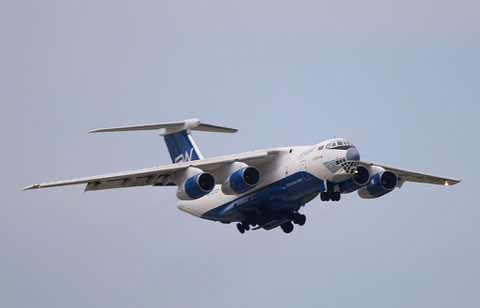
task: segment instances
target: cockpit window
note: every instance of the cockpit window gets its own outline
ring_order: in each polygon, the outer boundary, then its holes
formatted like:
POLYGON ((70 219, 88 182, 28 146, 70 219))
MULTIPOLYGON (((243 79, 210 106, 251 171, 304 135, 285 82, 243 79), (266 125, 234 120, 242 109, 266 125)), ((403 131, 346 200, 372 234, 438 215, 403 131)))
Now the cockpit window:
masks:
POLYGON ((327 149, 340 149, 345 150, 349 148, 350 148, 355 146, 350 142, 346 140, 337 140, 329 143, 324 147, 327 149))

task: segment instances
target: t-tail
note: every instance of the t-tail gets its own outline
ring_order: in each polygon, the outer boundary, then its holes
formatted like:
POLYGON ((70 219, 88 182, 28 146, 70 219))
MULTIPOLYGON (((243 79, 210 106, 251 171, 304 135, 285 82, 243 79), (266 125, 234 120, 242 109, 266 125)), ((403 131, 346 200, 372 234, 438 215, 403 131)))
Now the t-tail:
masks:
POLYGON ((145 130, 161 130, 159 135, 163 136, 173 163, 185 162, 202 159, 204 158, 191 134, 191 130, 216 132, 229 133, 233 133, 237 132, 237 129, 219 126, 205 123, 201 123, 199 119, 189 119, 184 121, 139 125, 96 129, 89 132, 90 133, 126 131, 145 130))

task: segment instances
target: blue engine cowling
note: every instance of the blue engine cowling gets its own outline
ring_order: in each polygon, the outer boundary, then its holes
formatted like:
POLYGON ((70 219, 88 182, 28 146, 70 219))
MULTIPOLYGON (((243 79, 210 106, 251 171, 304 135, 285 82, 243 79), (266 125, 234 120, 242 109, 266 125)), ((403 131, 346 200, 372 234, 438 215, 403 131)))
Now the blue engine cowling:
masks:
POLYGON ((195 175, 186 180, 177 190, 177 198, 181 200, 191 200, 200 198, 211 192, 215 186, 215 181, 214 177, 209 173, 203 172, 195 175))
POLYGON ((256 186, 259 182, 260 178, 260 173, 256 168, 252 167, 244 167, 232 173, 226 181, 226 182, 222 184, 222 193, 229 195, 234 195, 243 193, 251 189, 256 186))
POLYGON ((396 187, 397 183, 397 176, 393 172, 387 171, 379 172, 372 176, 368 184, 358 190, 358 193, 361 198, 376 198, 384 195, 392 191, 396 187))
POLYGON ((359 166, 354 172, 353 176, 345 181, 342 182, 338 184, 340 189, 341 194, 342 193, 350 193, 358 189, 368 183, 368 182, 370 178, 370 173, 365 167, 359 166))

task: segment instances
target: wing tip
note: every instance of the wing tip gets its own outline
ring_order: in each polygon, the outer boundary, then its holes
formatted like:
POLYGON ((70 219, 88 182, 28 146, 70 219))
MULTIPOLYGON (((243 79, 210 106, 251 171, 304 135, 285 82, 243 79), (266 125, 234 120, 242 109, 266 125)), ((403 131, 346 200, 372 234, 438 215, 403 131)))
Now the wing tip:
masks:
POLYGON ((105 130, 103 129, 94 129, 92 130, 91 130, 87 132, 88 134, 93 133, 97 133, 102 132, 105 130))
POLYGON ((443 186, 450 186, 455 185, 461 182, 461 180, 457 179, 445 179, 443 183, 443 186))
POLYGON ((225 133, 237 133, 238 131, 238 129, 228 128, 227 128, 222 131, 220 132, 225 133))
POLYGON ((455 185, 461 182, 461 180, 457 179, 449 179, 451 180, 446 180, 444 184, 444 186, 450 186, 455 185))
POLYGON ((30 185, 22 189, 22 191, 30 190, 35 189, 39 189, 40 187, 40 185, 38 184, 32 184, 34 185, 30 185))

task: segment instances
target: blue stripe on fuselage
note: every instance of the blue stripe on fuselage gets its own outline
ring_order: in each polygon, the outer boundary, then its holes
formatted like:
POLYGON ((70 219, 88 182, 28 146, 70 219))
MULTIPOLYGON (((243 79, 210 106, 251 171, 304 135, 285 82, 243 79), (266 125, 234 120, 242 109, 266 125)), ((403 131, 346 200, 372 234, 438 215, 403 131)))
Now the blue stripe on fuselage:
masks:
POLYGON ((302 171, 286 177, 278 181, 268 185, 253 192, 244 195, 236 199, 211 210, 202 215, 203 219, 215 220, 224 222, 239 221, 243 220, 246 212, 255 212, 256 210, 267 209, 270 213, 275 214, 279 212, 284 208, 290 208, 293 210, 298 210, 302 204, 301 200, 308 196, 325 190, 323 181, 309 173, 302 171))

